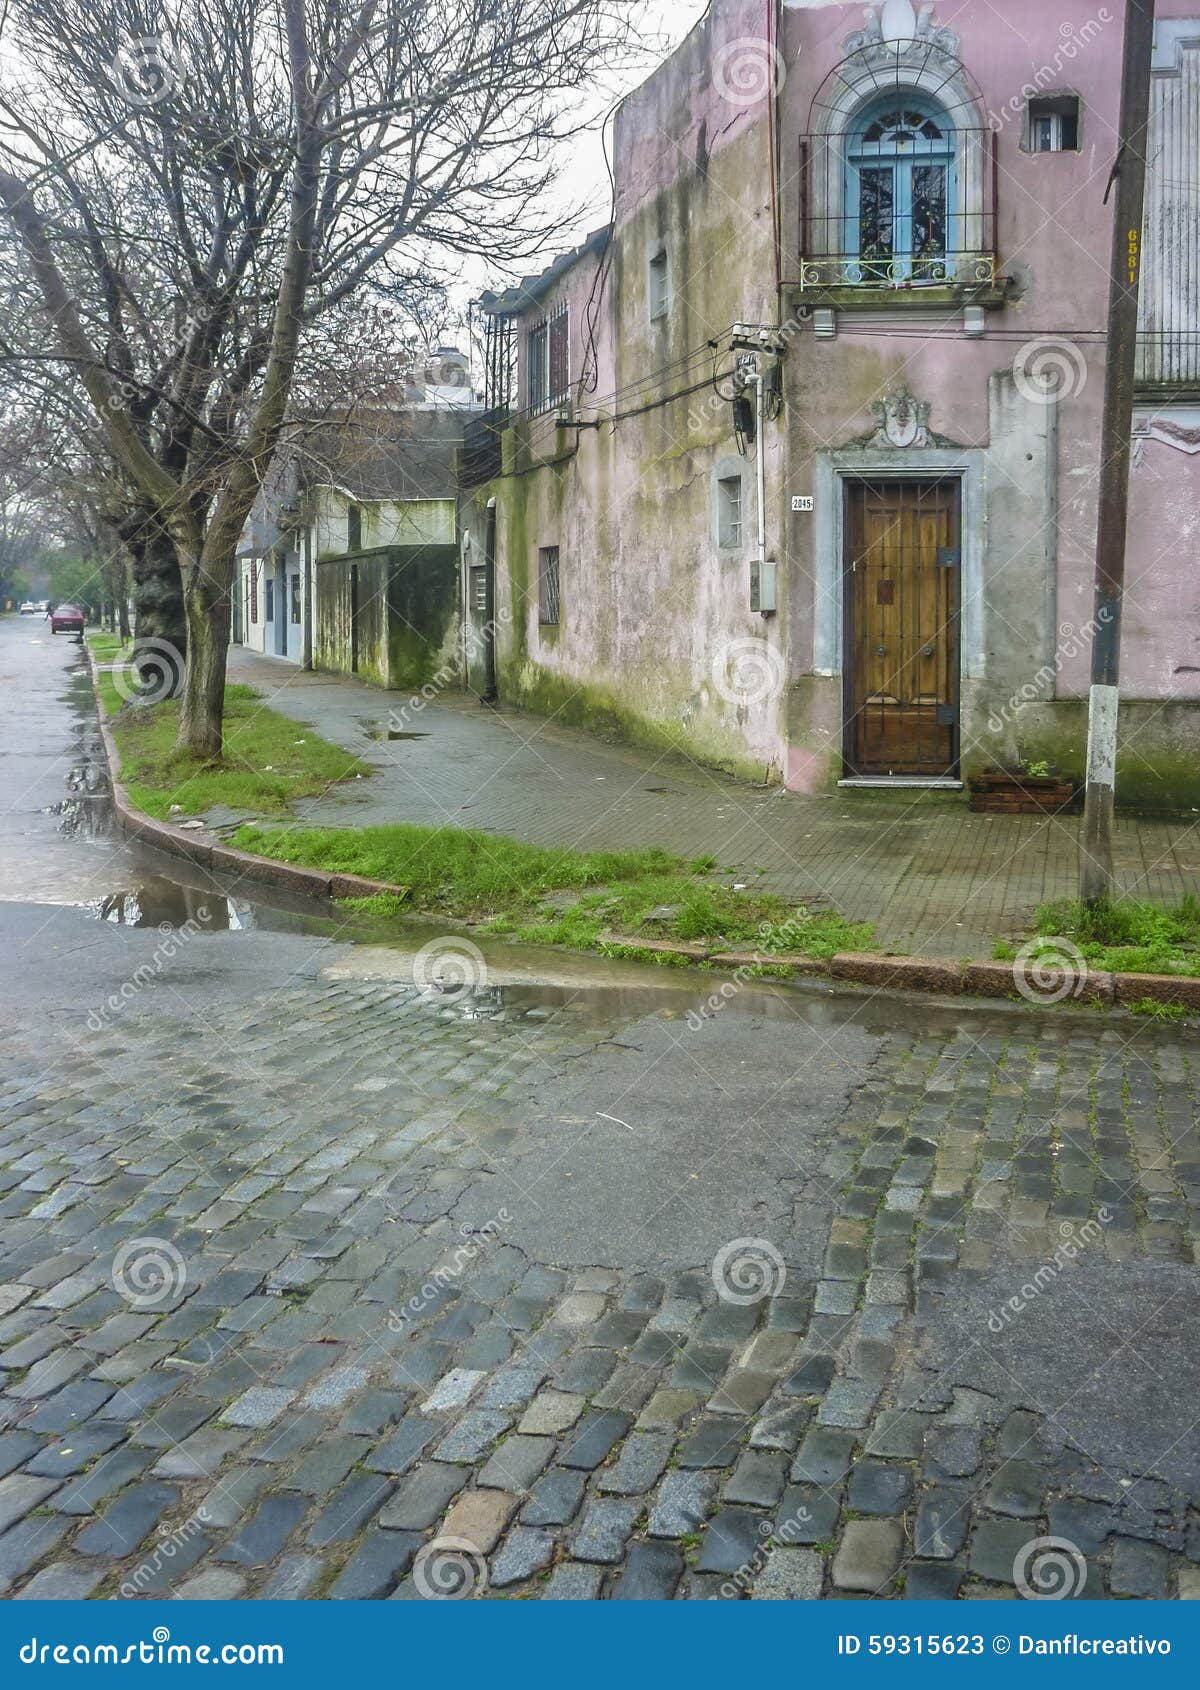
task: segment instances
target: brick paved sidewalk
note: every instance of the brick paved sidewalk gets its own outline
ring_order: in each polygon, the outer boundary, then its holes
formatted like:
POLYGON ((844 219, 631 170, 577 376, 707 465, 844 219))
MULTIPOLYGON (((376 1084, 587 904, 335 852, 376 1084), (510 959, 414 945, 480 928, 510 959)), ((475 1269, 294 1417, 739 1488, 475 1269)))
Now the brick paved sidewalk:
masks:
MULTIPOLYGON (((401 728, 415 737, 390 741, 371 738, 408 699, 343 678, 311 673, 235 648, 231 656, 231 678, 257 686, 274 707, 316 727, 325 737, 373 763, 380 773, 373 781, 299 803, 296 810, 312 823, 346 826, 400 821, 484 828, 541 843, 590 849, 662 846, 686 856, 710 855, 762 887, 875 922, 880 944, 909 953, 958 957, 987 957, 996 938, 1024 934, 1041 902, 1074 895, 1077 886, 1079 818, 973 817, 961 796, 932 792, 849 792, 813 798, 748 785, 679 757, 604 743, 584 732, 506 708, 493 711, 452 693, 405 717, 401 728)), ((1187 889, 1200 891, 1200 841, 1195 820, 1120 819, 1116 837, 1117 874, 1124 894, 1175 903, 1187 889)))

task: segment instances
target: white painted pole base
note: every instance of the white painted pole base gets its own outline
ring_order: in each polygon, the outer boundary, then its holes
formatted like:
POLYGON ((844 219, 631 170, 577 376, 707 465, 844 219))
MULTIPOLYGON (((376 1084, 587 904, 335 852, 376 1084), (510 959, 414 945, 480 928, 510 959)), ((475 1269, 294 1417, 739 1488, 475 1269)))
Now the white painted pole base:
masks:
POLYGON ((1096 684, 1090 687, 1086 785, 1079 896, 1087 903, 1111 899, 1113 887, 1112 849, 1119 689, 1114 685, 1096 684))

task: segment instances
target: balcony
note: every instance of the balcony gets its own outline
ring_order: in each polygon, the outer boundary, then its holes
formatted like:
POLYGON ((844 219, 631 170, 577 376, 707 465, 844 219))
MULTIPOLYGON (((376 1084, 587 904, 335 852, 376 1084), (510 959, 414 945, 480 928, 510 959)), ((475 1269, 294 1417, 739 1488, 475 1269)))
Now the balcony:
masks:
POLYGON ((798 287, 804 303, 846 310, 891 308, 960 309, 965 305, 999 306, 1005 300, 1007 284, 999 270, 996 249, 996 181, 995 138, 990 130, 951 128, 933 107, 899 94, 877 118, 853 132, 805 135, 800 144, 800 253, 798 287))

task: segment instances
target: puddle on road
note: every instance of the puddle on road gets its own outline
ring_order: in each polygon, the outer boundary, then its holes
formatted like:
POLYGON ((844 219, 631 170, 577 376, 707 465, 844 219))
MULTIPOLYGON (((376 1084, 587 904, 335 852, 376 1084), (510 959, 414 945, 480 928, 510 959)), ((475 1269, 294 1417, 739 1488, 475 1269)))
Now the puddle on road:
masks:
POLYGON ((388 723, 373 719, 359 718, 359 723, 368 738, 380 741, 397 741, 419 740, 429 737, 429 733, 392 728, 388 723))
POLYGON ((59 833, 66 838, 86 837, 91 838, 101 837, 110 831, 110 810, 107 793, 95 792, 63 800, 48 806, 44 813, 57 819, 59 833))
POLYGON ((97 918, 114 925, 142 928, 153 927, 163 931, 187 929, 192 932, 224 932, 249 930, 257 925, 254 906, 248 901, 235 899, 211 889, 190 886, 163 876, 145 875, 134 886, 110 893, 87 906, 97 918))

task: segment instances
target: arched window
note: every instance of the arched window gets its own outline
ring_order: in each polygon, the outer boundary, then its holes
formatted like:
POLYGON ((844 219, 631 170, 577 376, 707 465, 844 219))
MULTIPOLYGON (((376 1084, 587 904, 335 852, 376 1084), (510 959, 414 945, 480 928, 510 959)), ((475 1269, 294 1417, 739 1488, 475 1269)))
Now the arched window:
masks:
POLYGON ((920 300, 922 289, 938 285, 970 294, 974 303, 1000 304, 1006 287, 997 274, 995 133, 985 124, 983 96, 963 66, 947 31, 937 29, 913 41, 848 38, 845 57, 832 68, 812 99, 809 133, 801 138, 800 201, 800 288, 811 293, 836 292, 835 306, 846 304, 844 289, 920 300))
POLYGON ((847 130, 845 201, 849 256, 847 280, 867 282, 943 283, 953 279, 951 255, 957 247, 952 234, 957 183, 954 132, 942 108, 919 92, 897 87, 871 101, 847 130))

